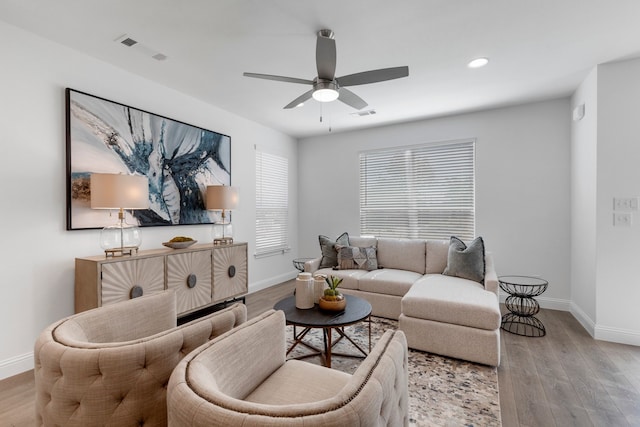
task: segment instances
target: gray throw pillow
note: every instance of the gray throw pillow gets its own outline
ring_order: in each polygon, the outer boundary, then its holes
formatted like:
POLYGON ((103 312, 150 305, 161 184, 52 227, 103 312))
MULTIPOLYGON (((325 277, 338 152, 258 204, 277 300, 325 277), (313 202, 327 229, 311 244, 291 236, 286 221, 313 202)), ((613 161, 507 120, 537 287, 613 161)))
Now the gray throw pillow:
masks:
POLYGON ((484 284, 485 268, 485 251, 483 239, 480 236, 475 239, 467 246, 463 241, 452 235, 450 242, 448 253, 447 265, 443 273, 445 275, 453 276, 467 279, 484 284))
POLYGON ((333 240, 326 236, 319 235, 319 242, 322 255, 320 263, 319 268, 332 268, 338 266, 338 254, 335 245, 338 244, 344 246, 349 246, 349 237, 347 232, 343 232, 337 239, 333 240))
POLYGON ((338 244, 334 245, 338 252, 338 264, 337 268, 341 270, 350 269, 360 269, 369 271, 378 269, 377 258, 377 252, 375 247, 364 247, 344 246, 338 244))

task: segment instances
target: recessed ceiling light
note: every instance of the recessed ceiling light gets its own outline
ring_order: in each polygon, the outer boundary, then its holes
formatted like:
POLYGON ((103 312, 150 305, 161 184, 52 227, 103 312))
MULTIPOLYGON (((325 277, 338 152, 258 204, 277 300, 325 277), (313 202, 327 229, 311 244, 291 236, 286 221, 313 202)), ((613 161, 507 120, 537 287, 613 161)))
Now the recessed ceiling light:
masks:
POLYGON ((467 66, 470 68, 479 68, 484 66, 488 64, 489 61, 488 58, 482 57, 481 58, 477 58, 469 62, 467 66))

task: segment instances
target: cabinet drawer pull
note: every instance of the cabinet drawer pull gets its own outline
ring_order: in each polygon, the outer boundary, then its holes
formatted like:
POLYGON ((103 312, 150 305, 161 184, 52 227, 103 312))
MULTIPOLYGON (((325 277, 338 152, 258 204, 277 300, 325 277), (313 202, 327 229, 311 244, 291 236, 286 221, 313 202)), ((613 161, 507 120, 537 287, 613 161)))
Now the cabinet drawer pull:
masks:
POLYGON ((197 282, 197 276, 194 274, 192 273, 187 276, 186 284, 187 283, 188 288, 193 288, 196 286, 197 282))
POLYGON ((143 288, 137 285, 136 285, 132 287, 130 291, 130 299, 136 298, 142 296, 143 294, 143 288))
POLYGON ((231 265, 228 269, 228 275, 231 279, 232 278, 234 277, 236 273, 236 269, 234 265, 231 265))

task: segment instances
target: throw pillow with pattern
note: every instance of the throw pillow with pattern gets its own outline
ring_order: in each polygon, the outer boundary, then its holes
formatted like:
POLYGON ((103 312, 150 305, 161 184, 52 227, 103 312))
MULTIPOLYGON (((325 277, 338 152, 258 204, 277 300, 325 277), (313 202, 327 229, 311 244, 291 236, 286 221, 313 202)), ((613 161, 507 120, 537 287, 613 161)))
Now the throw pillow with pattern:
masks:
POLYGON ((378 269, 377 256, 377 252, 375 247, 360 247, 336 245, 336 248, 338 252, 338 269, 342 270, 345 269, 361 269, 369 271, 378 269))
POLYGON ((344 246, 349 246, 349 237, 346 231, 334 240, 328 237, 323 235, 319 235, 319 241, 322 257, 320 263, 319 268, 332 268, 338 266, 338 254, 335 245, 338 244, 344 246))

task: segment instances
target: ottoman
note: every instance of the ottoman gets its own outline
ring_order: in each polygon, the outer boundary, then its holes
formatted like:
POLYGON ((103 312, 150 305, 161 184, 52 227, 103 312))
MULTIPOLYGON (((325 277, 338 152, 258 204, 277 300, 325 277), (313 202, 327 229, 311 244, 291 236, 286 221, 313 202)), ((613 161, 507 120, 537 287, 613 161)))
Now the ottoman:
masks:
POLYGON ((500 327, 501 317, 497 295, 493 292, 486 290, 482 284, 463 278, 435 274, 427 275, 415 282, 410 289, 401 300, 401 314, 399 318, 399 329, 405 333, 409 347, 415 349, 493 366, 498 366, 500 362, 500 327))

